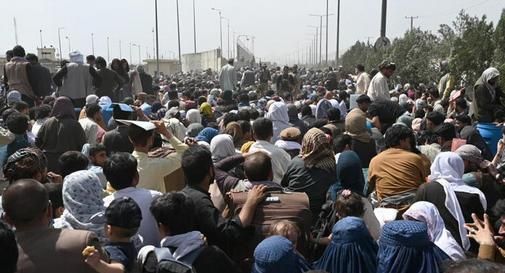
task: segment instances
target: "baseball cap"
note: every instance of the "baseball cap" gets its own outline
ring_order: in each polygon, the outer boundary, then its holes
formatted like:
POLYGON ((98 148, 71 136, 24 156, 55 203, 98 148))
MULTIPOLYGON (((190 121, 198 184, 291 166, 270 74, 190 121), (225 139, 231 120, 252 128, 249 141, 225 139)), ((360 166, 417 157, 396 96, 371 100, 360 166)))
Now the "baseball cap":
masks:
POLYGON ((129 229, 134 228, 138 228, 142 219, 142 214, 140 208, 136 202, 130 197, 125 196, 113 200, 107 208, 105 212, 106 220, 107 224, 112 226, 129 229))

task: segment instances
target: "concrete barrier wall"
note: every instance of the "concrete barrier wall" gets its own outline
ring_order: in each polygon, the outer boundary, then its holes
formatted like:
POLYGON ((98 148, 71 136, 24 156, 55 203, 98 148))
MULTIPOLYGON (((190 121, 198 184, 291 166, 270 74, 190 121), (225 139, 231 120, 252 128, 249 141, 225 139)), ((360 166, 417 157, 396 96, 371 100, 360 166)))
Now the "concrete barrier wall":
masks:
POLYGON ((214 71, 218 71, 224 63, 223 59, 221 57, 220 50, 218 49, 197 53, 191 54, 186 54, 182 55, 182 68, 183 72, 198 71, 202 71, 206 70, 210 68, 214 71))

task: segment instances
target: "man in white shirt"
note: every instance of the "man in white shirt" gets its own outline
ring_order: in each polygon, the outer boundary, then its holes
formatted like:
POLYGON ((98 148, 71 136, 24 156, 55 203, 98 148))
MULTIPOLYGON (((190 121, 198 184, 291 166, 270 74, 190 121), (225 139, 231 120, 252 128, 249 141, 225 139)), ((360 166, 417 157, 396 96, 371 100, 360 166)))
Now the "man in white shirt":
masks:
POLYGON ((142 242, 141 246, 150 245, 159 246, 159 232, 157 223, 154 218, 149 209, 153 199, 161 195, 161 192, 136 187, 139 181, 139 174, 137 170, 137 160, 129 153, 120 152, 118 153, 114 153, 107 161, 104 166, 104 173, 107 179, 116 192, 104 198, 104 204, 107 208, 113 200, 126 196, 130 197, 137 203, 141 210, 142 214, 142 220, 139 228, 138 233, 142 238, 142 242))
POLYGON ((85 133, 86 138, 86 142, 92 145, 97 143, 99 128, 98 122, 102 120, 101 108, 98 104, 94 103, 86 106, 86 118, 79 119, 79 122, 85 133))
POLYGON ((249 152, 263 151, 270 156, 272 163, 273 181, 280 184, 285 173, 287 169, 288 165, 291 160, 290 156, 287 152, 271 143, 270 142, 273 135, 273 127, 272 122, 268 119, 264 118, 260 118, 255 120, 253 124, 253 130, 254 138, 256 141, 250 148, 249 152))
POLYGON ((233 65, 234 63, 234 59, 232 58, 228 60, 228 64, 222 67, 219 77, 220 85, 223 91, 231 90, 233 91, 234 90, 237 83, 237 74, 233 65))
POLYGON ((396 68, 395 64, 387 61, 383 61, 379 66, 379 72, 372 79, 368 88, 367 94, 371 99, 373 101, 379 101, 390 100, 390 92, 388 84, 388 80, 394 73, 396 68))
POLYGON ((162 121, 151 122, 155 125, 147 126, 150 122, 137 122, 129 125, 128 131, 128 135, 134 147, 133 156, 137 159, 138 163, 139 180, 138 187, 154 190, 164 193, 166 192, 165 181, 165 177, 177 170, 181 167, 181 161, 182 153, 189 147, 171 134, 162 121), (148 153, 153 146, 155 129, 162 136, 166 138, 175 150, 175 153, 168 154, 167 156, 154 158, 148 156, 148 153))
POLYGON ((366 93, 370 83, 370 76, 369 74, 365 72, 365 68, 362 64, 358 64, 356 67, 356 76, 352 76, 356 82, 356 94, 364 94, 366 93))

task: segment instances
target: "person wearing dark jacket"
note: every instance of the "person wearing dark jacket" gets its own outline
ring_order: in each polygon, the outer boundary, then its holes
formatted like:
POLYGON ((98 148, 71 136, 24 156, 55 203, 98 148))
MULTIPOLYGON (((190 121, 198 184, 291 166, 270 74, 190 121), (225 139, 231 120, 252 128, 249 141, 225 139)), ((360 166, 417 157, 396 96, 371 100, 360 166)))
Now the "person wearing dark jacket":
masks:
POLYGON ((29 78, 32 89, 35 95, 40 98, 50 95, 52 92, 51 86, 52 82, 51 75, 49 69, 44 66, 40 64, 37 56, 33 54, 26 54, 26 58, 30 63, 30 78, 29 78))
POLYGON ((252 235, 251 230, 248 229, 252 222, 257 205, 265 199, 266 186, 255 186, 249 191, 247 200, 238 216, 227 220, 222 217, 218 210, 213 204, 210 197, 209 190, 210 184, 214 182, 215 173, 210 151, 206 147, 195 145, 187 149, 182 156, 182 160, 181 164, 186 180, 187 186, 181 191, 193 201, 194 205, 193 215, 195 220, 193 229, 198 230, 205 235, 209 244, 218 246, 230 255, 234 245, 252 235))
POLYGON ((137 69, 141 82, 143 92, 147 93, 148 94, 154 94, 153 91, 153 80, 152 76, 146 73, 143 66, 138 66, 137 69))
POLYGON ((480 77, 475 84, 474 88, 474 92, 472 98, 473 103, 472 104, 474 116, 474 119, 482 123, 490 123, 494 121, 494 114, 497 109, 503 109, 503 107, 500 103, 500 94, 498 85, 499 81, 499 77, 500 73, 496 68, 490 67, 484 71, 480 77))
POLYGON ((97 74, 101 79, 100 85, 96 87, 96 94, 98 97, 107 96, 112 99, 119 89, 119 87, 124 84, 124 80, 117 73, 112 70, 107 68, 107 64, 104 58, 99 56, 96 59, 97 74))
POLYGON ((291 125, 292 126, 298 128, 301 132, 303 136, 308 130, 306 123, 298 117, 298 111, 297 107, 293 104, 288 104, 287 106, 288 110, 289 122, 291 125))

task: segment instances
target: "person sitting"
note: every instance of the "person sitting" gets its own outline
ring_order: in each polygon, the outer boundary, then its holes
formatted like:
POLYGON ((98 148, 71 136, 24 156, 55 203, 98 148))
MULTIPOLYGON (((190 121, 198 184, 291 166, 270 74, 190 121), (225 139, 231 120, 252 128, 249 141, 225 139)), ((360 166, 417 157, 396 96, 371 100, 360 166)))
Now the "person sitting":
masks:
POLYGON ((421 222, 401 220, 385 223, 379 242, 378 261, 378 268, 377 273, 388 273, 392 272, 399 273, 436 273, 441 272, 440 263, 448 258, 438 247, 431 242, 428 233, 426 224, 421 222))
POLYGON ((320 130, 316 128, 311 128, 305 135, 302 141, 300 156, 295 158, 290 162, 286 172, 282 180, 281 185, 289 190, 297 192, 304 192, 308 195, 313 218, 313 222, 315 222, 321 210, 322 205, 326 202, 326 195, 329 188, 335 179, 335 160, 332 148, 325 134, 320 130))
POLYGON ((464 251, 454 238, 450 232, 446 229, 445 224, 436 207, 431 203, 423 201, 420 201, 413 204, 403 215, 403 219, 407 220, 418 221, 426 223, 430 240, 454 261, 462 260, 466 259, 464 251))
POLYGON ((18 150, 24 148, 31 147, 27 134, 27 131, 29 127, 28 120, 27 116, 18 112, 14 112, 8 116, 6 121, 7 127, 15 136, 15 140, 7 145, 7 157, 8 157, 18 150))
POLYGON ((365 94, 359 96, 356 100, 358 106, 351 110, 347 115, 345 119, 345 128, 346 134, 352 137, 352 142, 351 149, 355 151, 361 159, 362 165, 364 168, 368 168, 371 160, 376 154, 376 146, 367 127, 367 117, 366 113, 371 103, 370 98, 365 94))
POLYGON ((375 241, 370 234, 363 220, 357 217, 350 216, 341 219, 334 225, 332 231, 331 244, 327 246, 321 258, 314 262, 314 268, 331 272, 362 273, 375 273, 377 270, 377 255, 378 247, 375 241))
POLYGON ((165 177, 175 171, 180 167, 181 154, 189 147, 171 134, 163 122, 153 122, 156 127, 156 131, 167 139, 175 150, 175 153, 170 154, 165 157, 157 158, 152 158, 148 157, 148 152, 153 148, 155 129, 147 130, 134 124, 129 125, 128 132, 129 137, 134 146, 134 151, 132 154, 136 159, 138 163, 139 179, 138 187, 144 188, 161 192, 166 192, 165 177))
MULTIPOLYGON (((95 272, 92 268, 86 265, 82 256, 81 251, 87 246, 94 246, 96 250, 102 251, 95 234, 89 231, 69 229, 55 229, 50 227, 51 218, 51 208, 47 191, 41 183, 31 179, 21 179, 9 186, 3 194, 2 205, 5 211, 5 220, 12 226, 16 228, 16 238, 18 243, 19 257, 17 264, 17 273, 27 273, 66 272, 70 269, 76 273, 91 273, 95 272)), ((6 246, 2 243, 2 251, 6 246)), ((2 266, 2 271, 6 269, 2 266)))
POLYGON ((311 269, 310 264, 296 252, 293 243, 283 236, 276 235, 264 239, 256 248, 254 252, 254 264, 251 273, 302 273, 311 269))
POLYGON ((414 138, 412 130, 403 125, 394 125, 386 132, 385 136, 386 150, 382 152, 372 159, 368 172, 368 179, 369 183, 368 192, 375 191, 377 199, 377 207, 383 207, 404 210, 412 203, 419 185, 425 182, 430 170, 425 168, 421 156, 411 152, 411 140, 414 138))
POLYGON ((107 180, 116 191, 103 199, 105 207, 108 207, 114 200, 126 197, 132 198, 138 205, 142 213, 142 219, 139 226, 138 233, 142 238, 141 246, 148 245, 159 246, 159 241, 157 224, 149 209, 152 201, 157 197, 161 195, 161 193, 156 191, 137 187, 139 180, 139 176, 137 168, 137 161, 130 153, 115 153, 105 162, 104 169, 104 173, 107 180))
POLYGON ((183 193, 174 192, 162 195, 153 200, 150 210, 155 219, 159 227, 161 238, 161 247, 168 248, 176 260, 186 263, 193 266, 198 273, 216 273, 227 272, 234 273, 240 271, 229 257, 218 247, 209 242, 208 246, 203 234, 194 228, 197 221, 197 216, 192 213, 195 208, 191 198, 183 193))
POLYGON ((127 196, 113 200, 105 211, 106 223, 106 232, 109 241, 104 245, 104 249, 111 263, 104 262, 97 250, 86 256, 85 262, 99 273, 126 272, 134 272, 136 265, 137 250, 132 239, 138 231, 140 223, 142 219, 142 214, 140 208, 134 200, 127 196))
POLYGON ((182 158, 182 167, 186 180, 186 187, 181 191, 194 202, 194 209, 193 214, 195 218, 194 229, 198 230, 204 234, 211 245, 217 245, 229 254, 232 242, 240 241, 243 237, 248 235, 246 228, 251 225, 256 207, 265 197, 266 186, 255 186, 249 191, 247 199, 238 217, 227 220, 223 219, 217 208, 212 203, 209 192, 210 185, 214 182, 215 172, 210 151, 204 147, 195 144, 184 152, 182 158))
POLYGON ((464 163, 461 157, 455 153, 449 152, 441 152, 435 159, 431 167, 431 174, 429 177, 430 183, 425 183, 419 187, 415 200, 418 201, 426 201, 434 204, 440 213, 446 227, 459 244, 467 251, 470 247, 470 242, 466 235, 464 228, 464 224, 472 220, 471 216, 472 212, 481 215, 487 210, 487 203, 484 195, 479 189, 465 185, 462 178, 464 173, 464 163))
POLYGON ((288 167, 288 165, 291 160, 291 156, 287 152, 282 149, 277 147, 270 142, 273 136, 273 128, 272 121, 268 119, 264 118, 259 118, 253 122, 253 131, 254 139, 257 141, 250 147, 249 152, 263 151, 269 155, 272 160, 273 177, 273 181, 280 184, 288 167))
POLYGON ((299 155, 299 154, 301 147, 301 142, 302 134, 300 130, 298 128, 294 127, 283 129, 280 134, 280 139, 275 142, 275 146, 276 146, 283 149, 293 158, 299 155))

